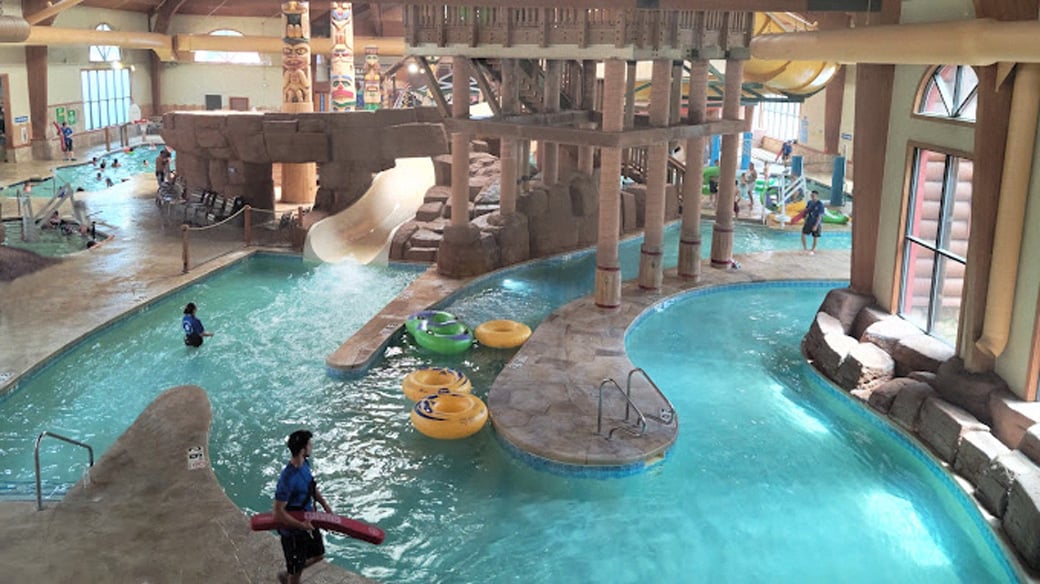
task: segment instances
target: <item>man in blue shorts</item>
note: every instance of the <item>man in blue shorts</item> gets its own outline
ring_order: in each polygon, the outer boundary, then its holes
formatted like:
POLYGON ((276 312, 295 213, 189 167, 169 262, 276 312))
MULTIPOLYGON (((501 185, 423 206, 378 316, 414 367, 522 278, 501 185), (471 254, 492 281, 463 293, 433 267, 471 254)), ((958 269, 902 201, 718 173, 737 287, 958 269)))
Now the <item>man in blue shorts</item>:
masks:
POLYGON ((804 222, 801 237, 801 242, 804 250, 808 251, 809 255, 814 254, 821 232, 822 221, 825 211, 823 203, 819 199, 818 191, 813 190, 810 196, 810 200, 805 209, 804 222), (806 235, 812 235, 813 238, 811 250, 807 248, 806 239, 806 235))
POLYGON ((321 532, 308 521, 301 521, 292 517, 287 511, 314 511, 314 502, 320 503, 326 513, 332 513, 332 509, 318 490, 308 462, 312 449, 311 441, 312 433, 306 430, 297 430, 289 436, 287 444, 292 456, 282 472, 277 483, 273 511, 274 520, 290 528, 279 530, 287 571, 278 574, 278 581, 284 584, 298 584, 304 569, 323 559, 325 551, 321 532))
POLYGON ((62 122, 61 131, 64 148, 64 160, 69 161, 75 161, 73 149, 73 130, 66 122, 62 122))

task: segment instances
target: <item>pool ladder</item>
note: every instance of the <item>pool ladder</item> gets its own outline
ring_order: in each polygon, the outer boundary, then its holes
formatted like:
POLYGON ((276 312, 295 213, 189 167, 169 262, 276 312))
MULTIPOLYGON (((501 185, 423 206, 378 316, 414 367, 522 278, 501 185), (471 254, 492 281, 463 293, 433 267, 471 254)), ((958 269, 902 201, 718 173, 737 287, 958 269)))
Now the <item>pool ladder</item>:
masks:
POLYGON ((37 437, 35 442, 34 453, 37 509, 38 511, 43 509, 40 469, 39 452, 41 442, 44 437, 51 437, 87 449, 89 457, 89 467, 92 467, 94 463, 94 456, 92 447, 88 444, 47 431, 43 431, 37 437))
POLYGON ((627 377, 626 387, 624 391, 613 378, 604 379, 599 385, 598 394, 597 434, 602 435, 603 407, 604 388, 614 387, 626 400, 624 424, 611 429, 606 436, 608 440, 612 439, 615 432, 619 430, 634 437, 641 437, 646 433, 648 419, 664 425, 669 425, 675 422, 675 412, 670 402, 642 368, 635 368, 630 370, 627 377), (632 381, 635 374, 641 374, 667 406, 660 408, 658 415, 648 415, 643 413, 631 398, 632 381), (629 422, 630 416, 634 410, 637 422, 629 422))

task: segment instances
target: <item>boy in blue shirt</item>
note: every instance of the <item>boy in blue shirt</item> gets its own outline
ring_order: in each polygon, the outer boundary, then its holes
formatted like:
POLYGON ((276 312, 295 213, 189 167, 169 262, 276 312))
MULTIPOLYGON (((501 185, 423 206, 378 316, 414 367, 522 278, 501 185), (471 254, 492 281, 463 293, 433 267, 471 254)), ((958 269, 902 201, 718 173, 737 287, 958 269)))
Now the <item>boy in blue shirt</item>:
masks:
POLYGON ((288 437, 287 445, 292 455, 282 472, 277 483, 273 511, 274 519, 280 524, 291 527, 279 530, 287 571, 279 574, 278 579, 281 583, 298 584, 303 570, 323 559, 325 551, 321 532, 308 521, 301 521, 292 517, 287 511, 314 511, 314 502, 319 503, 328 514, 333 510, 318 490, 307 459, 311 454, 312 448, 311 441, 312 433, 306 430, 297 430, 288 437))

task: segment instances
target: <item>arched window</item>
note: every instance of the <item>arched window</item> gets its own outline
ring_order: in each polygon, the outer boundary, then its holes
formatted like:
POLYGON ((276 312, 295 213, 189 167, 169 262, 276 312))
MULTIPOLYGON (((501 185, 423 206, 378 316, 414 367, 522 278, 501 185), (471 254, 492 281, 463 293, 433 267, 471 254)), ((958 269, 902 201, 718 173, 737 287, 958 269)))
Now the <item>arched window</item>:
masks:
MULTIPOLYGON (((103 45, 92 45, 89 49, 89 62, 116 62, 121 61, 121 52, 119 46, 103 45)), ((100 31, 112 31, 112 28, 106 23, 101 23, 96 26, 95 30, 100 31)))
POLYGON ((930 116, 974 122, 976 117, 978 79, 972 67, 959 65, 948 65, 935 68, 929 74, 916 109, 917 113, 930 116))
MULTIPOLYGON (((194 53, 194 61, 202 63, 222 63, 256 65, 264 64, 264 61, 258 52, 241 52, 201 50, 194 53)), ((211 36, 240 37, 245 36, 237 31, 229 29, 219 29, 210 33, 211 36)))

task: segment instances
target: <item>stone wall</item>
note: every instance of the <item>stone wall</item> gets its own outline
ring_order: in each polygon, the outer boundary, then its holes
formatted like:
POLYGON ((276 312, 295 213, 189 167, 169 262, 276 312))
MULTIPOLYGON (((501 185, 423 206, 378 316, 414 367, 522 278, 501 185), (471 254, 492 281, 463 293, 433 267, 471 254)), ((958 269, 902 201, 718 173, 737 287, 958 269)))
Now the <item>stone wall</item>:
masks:
POLYGON ((393 167, 396 158, 434 156, 447 152, 448 146, 440 115, 434 108, 326 113, 190 112, 172 112, 164 115, 161 133, 167 146, 177 151, 176 171, 186 179, 188 190, 212 190, 229 197, 242 197, 248 205, 263 209, 274 209, 273 163, 317 163, 320 188, 316 197, 315 208, 331 214, 344 209, 357 200, 367 189, 374 173, 393 167))
POLYGON ((876 307, 874 298, 844 289, 830 291, 803 341, 803 349, 818 370, 915 437, 944 462, 948 470, 966 478, 981 506, 999 520, 1011 545, 1030 569, 1040 571, 1040 423, 1040 402, 1024 402, 1009 391, 1005 382, 994 373, 978 374, 966 371, 953 348, 927 335, 903 319, 876 307))

